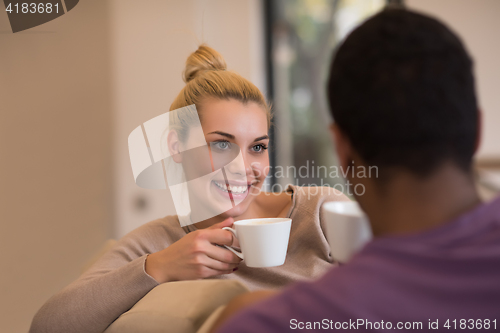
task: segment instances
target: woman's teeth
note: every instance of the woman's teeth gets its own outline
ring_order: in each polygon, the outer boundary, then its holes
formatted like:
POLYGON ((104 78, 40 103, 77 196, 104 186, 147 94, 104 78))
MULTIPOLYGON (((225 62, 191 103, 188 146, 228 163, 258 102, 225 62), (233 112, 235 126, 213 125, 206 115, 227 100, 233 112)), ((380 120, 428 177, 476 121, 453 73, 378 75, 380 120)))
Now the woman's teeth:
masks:
MULTIPOLYGON (((246 192, 248 188, 247 186, 237 186, 229 185, 229 191, 234 194, 242 194, 246 192)), ((218 188, 225 192, 228 192, 226 184, 215 181, 213 181, 218 188)))

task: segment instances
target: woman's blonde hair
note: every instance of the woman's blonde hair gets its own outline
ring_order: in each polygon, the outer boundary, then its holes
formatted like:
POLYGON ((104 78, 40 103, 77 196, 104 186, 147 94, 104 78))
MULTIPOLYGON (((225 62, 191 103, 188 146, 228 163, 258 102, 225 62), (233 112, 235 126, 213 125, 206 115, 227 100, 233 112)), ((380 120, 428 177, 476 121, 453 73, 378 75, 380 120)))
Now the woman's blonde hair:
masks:
MULTIPOLYGON (((235 72, 227 70, 227 66, 223 57, 217 51, 204 44, 188 57, 183 75, 186 85, 180 92, 173 102, 170 108, 171 111, 176 109, 195 104, 201 121, 202 116, 200 112, 203 110, 203 102, 208 98, 213 98, 227 100, 234 99, 243 103, 255 102, 266 112, 268 128, 271 122, 271 115, 270 108, 263 95, 255 85, 235 72)), ((181 141, 184 141, 183 136, 188 134, 181 129, 186 129, 190 126, 186 122, 187 119, 177 119, 171 112, 170 123, 170 128, 175 130, 179 133, 181 141)))

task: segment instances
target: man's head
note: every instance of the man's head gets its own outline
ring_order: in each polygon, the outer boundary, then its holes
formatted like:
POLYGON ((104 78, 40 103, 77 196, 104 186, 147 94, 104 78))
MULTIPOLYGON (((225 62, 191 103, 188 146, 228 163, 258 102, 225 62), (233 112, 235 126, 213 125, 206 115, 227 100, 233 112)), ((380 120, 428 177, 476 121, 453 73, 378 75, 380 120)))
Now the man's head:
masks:
POLYGON ((395 170, 404 170, 424 179, 445 162, 451 162, 466 173, 470 172, 472 157, 477 147, 478 131, 478 115, 472 70, 472 61, 459 38, 440 22, 432 18, 402 9, 389 9, 375 15, 352 32, 338 49, 333 59, 327 92, 337 134, 347 140, 352 151, 337 147, 343 161, 355 159, 352 153, 367 166, 377 166, 382 177, 395 170))

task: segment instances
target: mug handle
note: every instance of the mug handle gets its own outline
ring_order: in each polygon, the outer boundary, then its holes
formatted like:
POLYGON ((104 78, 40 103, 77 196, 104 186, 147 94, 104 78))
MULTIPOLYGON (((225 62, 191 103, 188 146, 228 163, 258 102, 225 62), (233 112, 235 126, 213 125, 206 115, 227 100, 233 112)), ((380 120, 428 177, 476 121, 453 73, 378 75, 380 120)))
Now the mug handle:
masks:
MULTIPOLYGON (((223 245, 224 247, 232 252, 241 259, 243 260, 244 258, 243 254, 239 252, 238 252, 230 247, 223 245)), ((229 227, 224 227, 221 229, 229 231, 237 238, 237 234, 236 230, 229 227)))

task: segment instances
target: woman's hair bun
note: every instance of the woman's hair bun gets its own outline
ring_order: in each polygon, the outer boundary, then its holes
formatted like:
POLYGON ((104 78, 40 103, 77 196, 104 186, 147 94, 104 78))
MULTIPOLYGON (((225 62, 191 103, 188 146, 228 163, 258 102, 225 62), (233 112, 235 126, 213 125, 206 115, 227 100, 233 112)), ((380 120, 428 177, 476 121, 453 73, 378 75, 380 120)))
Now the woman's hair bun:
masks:
POLYGON ((227 66, 225 61, 223 57, 216 51, 210 47, 204 44, 203 44, 198 47, 198 49, 189 56, 186 62, 186 66, 183 77, 184 81, 187 83, 192 80, 203 72, 211 70, 226 70, 227 66))

